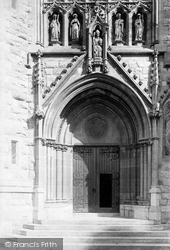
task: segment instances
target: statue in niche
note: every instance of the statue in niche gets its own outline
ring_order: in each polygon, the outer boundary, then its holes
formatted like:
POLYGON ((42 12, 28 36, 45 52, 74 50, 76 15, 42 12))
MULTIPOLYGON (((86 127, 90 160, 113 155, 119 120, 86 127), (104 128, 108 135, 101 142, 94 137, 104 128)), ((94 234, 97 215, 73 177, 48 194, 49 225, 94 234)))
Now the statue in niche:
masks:
POLYGON ((55 14, 54 13, 53 18, 50 24, 51 36, 51 41, 59 41, 60 37, 60 28, 59 15, 55 14))
POLYGON ((117 41, 121 41, 123 40, 124 32, 124 21, 121 17, 121 13, 118 13, 117 16, 117 20, 115 22, 115 40, 117 41))
POLYGON ((71 38, 72 41, 79 41, 80 31, 80 23, 78 19, 78 15, 76 13, 72 15, 74 16, 72 17, 74 17, 70 24, 70 28, 71 38))
POLYGON ((139 17, 135 20, 135 41, 142 41, 143 37, 144 27, 144 21, 141 14, 139 12, 137 16, 139 17))
POLYGON ((102 57, 102 46, 103 42, 101 37, 100 36, 100 31, 97 29, 94 34, 93 41, 93 53, 94 57, 102 57))

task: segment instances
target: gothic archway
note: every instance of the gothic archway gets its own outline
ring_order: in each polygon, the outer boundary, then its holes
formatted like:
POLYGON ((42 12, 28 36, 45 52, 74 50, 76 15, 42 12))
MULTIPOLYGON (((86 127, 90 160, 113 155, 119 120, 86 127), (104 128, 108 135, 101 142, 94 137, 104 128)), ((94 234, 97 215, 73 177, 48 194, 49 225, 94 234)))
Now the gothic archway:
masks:
POLYGON ((69 201, 69 211, 72 212, 73 188, 73 181, 72 177, 73 171, 73 146, 118 146, 120 154, 120 166, 119 170, 120 176, 120 184, 119 203, 123 203, 136 204, 142 200, 149 203, 150 173, 151 162, 148 156, 151 150, 148 139, 151 137, 150 133, 151 129, 146 107, 140 96, 129 86, 111 77, 96 73, 90 76, 83 77, 77 81, 72 83, 61 91, 51 102, 47 110, 43 126, 43 136, 46 140, 44 144, 46 159, 47 178, 46 179, 46 199, 49 201, 56 201, 63 203, 63 201, 69 201), (142 163, 141 158, 145 159, 142 163), (55 181, 54 175, 57 176, 55 181), (145 142, 141 141, 145 138, 145 142))

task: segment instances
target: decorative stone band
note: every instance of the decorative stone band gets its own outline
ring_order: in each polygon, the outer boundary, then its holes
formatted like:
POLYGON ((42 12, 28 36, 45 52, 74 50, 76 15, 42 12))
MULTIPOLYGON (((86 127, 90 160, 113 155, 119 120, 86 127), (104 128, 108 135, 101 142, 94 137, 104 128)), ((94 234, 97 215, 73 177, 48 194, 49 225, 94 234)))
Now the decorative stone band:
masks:
POLYGON ((61 151, 66 152, 68 150, 68 146, 60 144, 58 144, 55 140, 51 139, 41 139, 42 141, 42 145, 48 147, 52 147, 57 151, 61 151))
POLYGON ((141 138, 143 139, 139 139, 137 144, 133 144, 129 145, 126 146, 126 150, 128 150, 139 149, 140 147, 147 146, 151 146, 153 143, 153 139, 155 138, 141 138))
POLYGON ((153 138, 141 138, 143 139, 139 139, 138 144, 139 146, 144 145, 149 145, 149 146, 153 144, 153 138))
POLYGON ((111 159, 109 160, 117 160, 119 157, 119 147, 113 146, 115 147, 108 147, 100 149, 100 153, 101 155, 105 155, 111 159))

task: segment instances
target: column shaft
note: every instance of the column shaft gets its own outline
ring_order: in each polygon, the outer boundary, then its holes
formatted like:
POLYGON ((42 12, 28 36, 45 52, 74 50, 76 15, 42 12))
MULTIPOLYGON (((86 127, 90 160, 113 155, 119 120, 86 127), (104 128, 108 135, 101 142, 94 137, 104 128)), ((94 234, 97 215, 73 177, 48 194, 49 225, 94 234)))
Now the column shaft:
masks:
POLYGON ((144 180, 143 171, 144 171, 143 166, 144 168, 143 163, 143 158, 144 160, 143 153, 143 146, 141 146, 140 159, 140 200, 143 200, 144 196, 144 192, 143 194, 144 188, 144 181, 143 178, 144 180))
POLYGON ((68 21, 69 23, 68 17, 68 13, 64 13, 63 18, 63 46, 68 46, 69 45, 68 42, 68 34, 69 25, 68 21))
POLYGON ((62 198, 62 151, 60 150, 58 151, 57 152, 57 165, 56 178, 57 188, 56 192, 57 196, 57 200, 61 200, 62 198))

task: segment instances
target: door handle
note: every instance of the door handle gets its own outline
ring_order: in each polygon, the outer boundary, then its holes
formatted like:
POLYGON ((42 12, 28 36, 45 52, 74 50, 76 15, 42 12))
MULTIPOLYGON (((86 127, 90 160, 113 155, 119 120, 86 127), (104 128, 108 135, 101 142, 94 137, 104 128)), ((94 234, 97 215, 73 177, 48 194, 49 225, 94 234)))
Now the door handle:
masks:
POLYGON ((96 189, 94 187, 92 190, 93 193, 96 193, 96 189))

